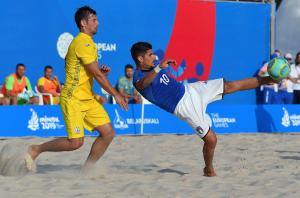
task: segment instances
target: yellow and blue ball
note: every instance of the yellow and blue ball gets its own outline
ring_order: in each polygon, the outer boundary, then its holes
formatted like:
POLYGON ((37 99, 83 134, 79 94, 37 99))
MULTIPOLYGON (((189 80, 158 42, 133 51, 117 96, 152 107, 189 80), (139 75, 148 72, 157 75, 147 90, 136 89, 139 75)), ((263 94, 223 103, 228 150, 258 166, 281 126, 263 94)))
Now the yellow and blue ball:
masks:
POLYGON ((283 58, 274 58, 268 63, 268 67, 267 69, 269 76, 276 80, 281 80, 287 78, 289 76, 290 72, 291 71, 290 66, 287 60, 283 58))

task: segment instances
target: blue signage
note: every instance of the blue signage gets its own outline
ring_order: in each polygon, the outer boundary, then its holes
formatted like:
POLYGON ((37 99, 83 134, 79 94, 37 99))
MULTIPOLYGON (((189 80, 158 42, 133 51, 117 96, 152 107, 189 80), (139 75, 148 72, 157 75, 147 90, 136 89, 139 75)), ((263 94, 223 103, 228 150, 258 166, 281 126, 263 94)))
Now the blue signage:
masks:
MULTIPOLYGON (((230 133, 246 133, 269 132, 300 132, 300 105, 225 105, 213 104, 208 107, 207 113, 211 120, 211 126, 214 131, 219 134, 230 133)), ((65 136, 67 135, 62 114, 59 106, 37 106, 30 105, 26 106, 0 106, 1 112, 5 112, 1 117, 2 124, 0 130, 0 137, 31 136, 38 136, 42 137, 57 136, 65 136)), ((120 109, 118 105, 105 105, 105 108, 111 118, 111 122, 115 130, 118 135, 161 134, 193 134, 194 132, 190 126, 173 115, 160 109, 153 105, 144 105, 144 116, 142 120, 142 105, 131 105, 127 112, 120 109), (141 130, 142 121, 143 119, 143 130, 141 130)), ((86 130, 85 135, 99 135, 95 132, 91 133, 86 130)))

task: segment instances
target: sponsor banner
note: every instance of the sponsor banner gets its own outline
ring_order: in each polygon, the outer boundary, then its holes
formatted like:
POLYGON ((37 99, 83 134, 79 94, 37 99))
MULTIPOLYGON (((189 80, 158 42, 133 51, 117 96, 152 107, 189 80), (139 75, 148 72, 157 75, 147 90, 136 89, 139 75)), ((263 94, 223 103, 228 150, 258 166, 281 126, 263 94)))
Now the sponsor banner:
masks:
MULTIPOLYGON (((230 133, 245 133, 268 132, 300 132, 300 105, 223 105, 213 104, 208 107, 207 114, 208 118, 211 122, 211 126, 214 131, 219 134, 230 133)), ((59 106, 0 106, 1 112, 6 112, 1 115, 2 124, 0 130, 0 137, 30 136, 38 136, 42 137, 57 136, 66 136, 66 131, 64 121, 59 106)), ((153 105, 145 105, 144 111, 145 113, 143 121, 143 134, 194 134, 194 131, 184 122, 180 120, 173 115, 160 109, 153 105)), ((129 109, 127 112, 120 109, 119 105, 104 105, 110 117, 112 125, 118 135, 137 135, 141 134, 141 125, 142 121, 141 116, 142 105, 130 105, 129 109)), ((89 136, 99 135, 95 132, 91 133, 87 131, 84 133, 89 136)))
POLYGON ((268 131, 277 132, 300 132, 300 106, 298 105, 265 105, 263 106, 259 106, 258 110, 257 111, 258 126, 258 130, 264 132, 270 132, 268 131))
POLYGON ((257 132, 257 123, 255 112, 255 107, 258 105, 210 105, 209 104, 207 113, 211 119, 211 121, 212 129, 219 133, 227 133, 248 132, 257 132))

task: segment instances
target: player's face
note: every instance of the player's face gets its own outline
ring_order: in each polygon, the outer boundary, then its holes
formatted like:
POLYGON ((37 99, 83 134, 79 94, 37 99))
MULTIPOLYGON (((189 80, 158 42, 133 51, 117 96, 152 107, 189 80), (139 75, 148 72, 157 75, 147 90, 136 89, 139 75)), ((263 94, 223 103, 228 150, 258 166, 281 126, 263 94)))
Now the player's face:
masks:
POLYGON ((21 66, 19 66, 16 71, 17 76, 19 77, 23 77, 25 74, 25 67, 21 66))
POLYGON ((51 79, 53 71, 52 69, 46 69, 45 74, 44 74, 47 79, 51 79))
POLYGON ((95 34, 97 33, 99 23, 96 15, 92 14, 90 14, 87 21, 86 22, 86 28, 90 33, 94 35, 95 34))
POLYGON ((156 56, 153 52, 152 49, 151 49, 147 50, 147 51, 143 57, 143 65, 148 68, 154 67, 155 65, 156 56))
POLYGON ((132 78, 133 76, 133 69, 129 68, 128 67, 125 71, 125 74, 127 78, 132 78))

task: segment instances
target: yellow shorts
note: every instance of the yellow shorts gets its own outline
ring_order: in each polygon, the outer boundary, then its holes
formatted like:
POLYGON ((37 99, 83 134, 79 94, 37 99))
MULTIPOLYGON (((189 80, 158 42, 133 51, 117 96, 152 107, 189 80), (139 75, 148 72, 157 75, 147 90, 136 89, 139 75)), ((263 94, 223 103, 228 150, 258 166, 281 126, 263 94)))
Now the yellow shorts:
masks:
POLYGON ((95 127, 110 123, 110 120, 107 113, 104 109, 102 105, 95 99, 88 100, 82 101, 72 99, 68 99, 60 98, 60 107, 61 107, 67 132, 68 132, 68 139, 84 137, 84 128, 90 131, 94 130, 95 127))

